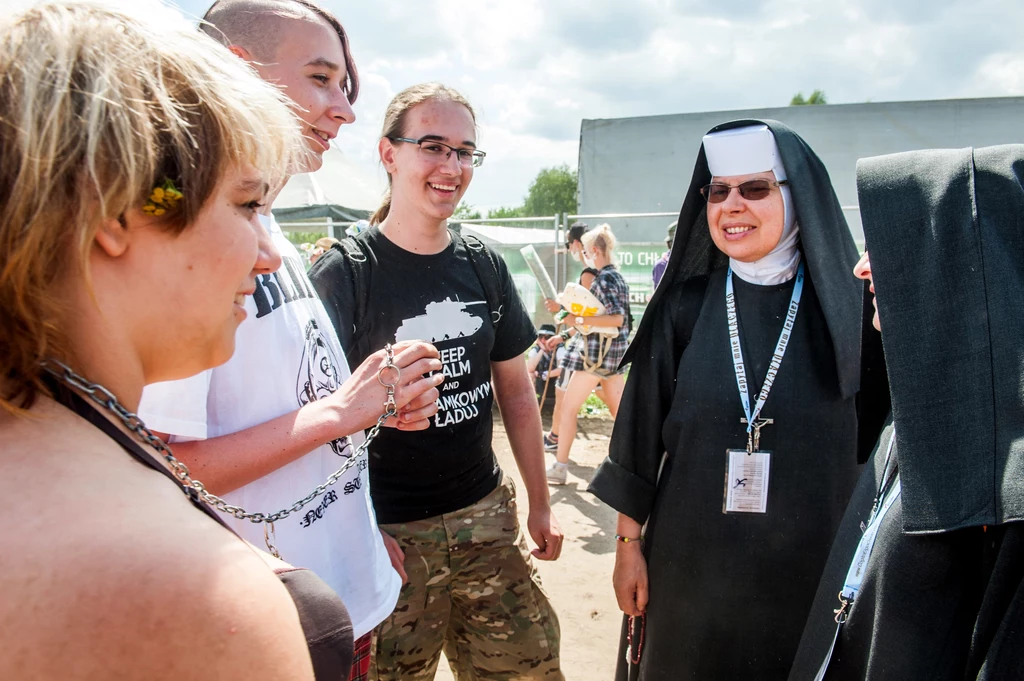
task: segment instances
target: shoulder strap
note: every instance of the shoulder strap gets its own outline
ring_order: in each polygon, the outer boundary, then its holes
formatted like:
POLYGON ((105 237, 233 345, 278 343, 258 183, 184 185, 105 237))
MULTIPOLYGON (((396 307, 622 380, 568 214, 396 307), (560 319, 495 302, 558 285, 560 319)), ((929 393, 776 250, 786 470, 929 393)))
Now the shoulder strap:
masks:
POLYGON ((352 366, 352 360, 358 358, 361 362, 369 353, 363 346, 367 341, 370 329, 367 312, 368 308, 374 256, 364 238, 360 238, 364 233, 343 239, 332 247, 338 249, 342 254, 350 275, 352 301, 351 338, 342 338, 342 347, 352 366))
POLYGON ((119 445, 133 458, 143 465, 167 477, 188 496, 193 505, 220 524, 233 532, 221 517, 203 502, 194 488, 182 484, 171 471, 161 464, 137 442, 116 426, 83 398, 63 385, 47 380, 48 385, 55 400, 101 431, 119 445))
POLYGON ((497 330, 502 320, 504 311, 503 307, 500 282, 499 266, 496 260, 498 256, 479 239, 471 235, 463 235, 456 231, 450 230, 453 239, 464 246, 467 252, 471 263, 480 282, 483 287, 493 327, 497 330))

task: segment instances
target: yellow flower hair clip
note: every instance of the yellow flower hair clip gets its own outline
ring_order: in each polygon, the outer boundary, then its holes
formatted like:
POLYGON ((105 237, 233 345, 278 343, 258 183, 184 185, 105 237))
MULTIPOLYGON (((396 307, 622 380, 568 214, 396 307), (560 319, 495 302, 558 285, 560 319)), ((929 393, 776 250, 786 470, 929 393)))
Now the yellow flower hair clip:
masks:
POLYGON ((164 214, 167 210, 171 210, 175 208, 179 200, 183 198, 183 194, 177 189, 173 181, 165 178, 163 182, 157 185, 152 191, 147 202, 143 207, 143 212, 149 215, 160 216, 164 214))

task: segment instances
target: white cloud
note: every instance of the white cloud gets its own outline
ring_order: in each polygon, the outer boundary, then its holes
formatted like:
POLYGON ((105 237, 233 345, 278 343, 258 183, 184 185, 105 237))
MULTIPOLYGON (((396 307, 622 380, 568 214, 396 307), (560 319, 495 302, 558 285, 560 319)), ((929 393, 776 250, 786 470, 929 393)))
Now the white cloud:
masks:
MULTIPOLYGON (((781 106, 799 91, 825 90, 831 103, 1024 94, 1024 51, 1018 36, 1024 21, 1024 4, 1016 0, 736 0, 723 3, 689 0, 562 0, 550 3, 539 0, 425 0, 370 4, 320 0, 346 24, 364 83, 356 110, 359 121, 342 132, 339 145, 369 167, 376 168, 375 149, 384 110, 393 93, 419 81, 440 80, 461 89, 477 110, 487 162, 477 174, 466 200, 482 207, 519 203, 537 170, 564 162, 576 165, 580 119, 781 106)), ((207 0, 179 0, 190 13, 202 14, 207 0)))
MULTIPOLYGON (((980 92, 994 92, 999 94, 1014 95, 1024 92, 1024 53, 1000 52, 989 56, 978 66, 973 84, 980 92)), ((969 87, 965 92, 969 93, 974 89, 969 87)))

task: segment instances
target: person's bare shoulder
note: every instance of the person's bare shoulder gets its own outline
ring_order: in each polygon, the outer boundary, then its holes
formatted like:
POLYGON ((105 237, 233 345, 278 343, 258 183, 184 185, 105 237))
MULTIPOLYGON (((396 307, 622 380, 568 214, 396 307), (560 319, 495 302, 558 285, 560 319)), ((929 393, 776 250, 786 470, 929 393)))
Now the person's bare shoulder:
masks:
POLYGON ((244 542, 193 507, 173 482, 131 460, 123 451, 88 427, 59 431, 28 457, 13 452, 10 478, 22 481, 18 491, 0 481, 0 494, 16 494, 0 561, 0 640, 0 679, 151 679, 286 680, 313 679, 311 664, 296 610, 284 587, 263 560, 244 542), (60 453, 50 446, 76 442, 77 448, 60 453))

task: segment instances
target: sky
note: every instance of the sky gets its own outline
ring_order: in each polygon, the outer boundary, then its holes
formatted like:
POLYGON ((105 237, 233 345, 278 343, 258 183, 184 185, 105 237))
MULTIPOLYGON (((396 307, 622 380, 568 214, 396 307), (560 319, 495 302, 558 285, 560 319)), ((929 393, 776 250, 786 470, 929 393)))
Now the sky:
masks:
MULTIPOLYGON (((362 82, 355 125, 344 127, 335 143, 369 171, 383 177, 375 151, 386 104, 400 89, 419 82, 438 80, 458 89, 475 107, 479 126, 478 146, 489 154, 465 196, 466 202, 483 209, 520 204, 538 170, 564 163, 576 167, 581 120, 777 106, 786 106, 794 93, 824 89, 830 104, 1024 95, 1024 2, 1017 0, 658 0, 421 0, 362 1, 320 0, 346 26, 362 82)), ((187 14, 201 16, 210 0, 173 0, 187 14)))

